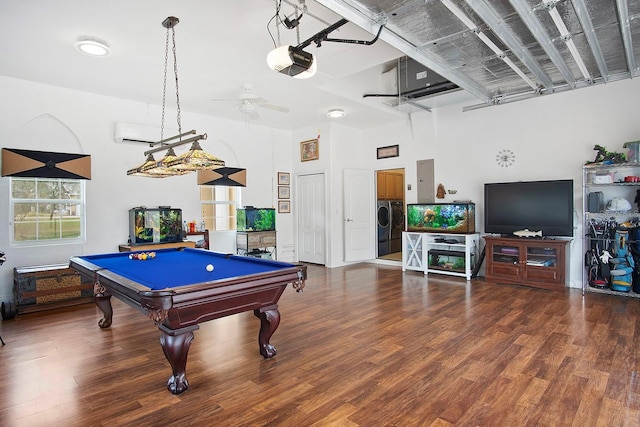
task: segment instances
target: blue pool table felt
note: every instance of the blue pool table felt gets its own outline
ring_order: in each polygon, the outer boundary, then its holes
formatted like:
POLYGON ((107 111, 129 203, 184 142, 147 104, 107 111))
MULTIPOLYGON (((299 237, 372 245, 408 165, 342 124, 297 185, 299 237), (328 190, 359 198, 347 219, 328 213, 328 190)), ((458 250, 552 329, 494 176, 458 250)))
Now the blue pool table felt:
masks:
POLYGON ((81 258, 98 266, 154 290, 159 290, 202 283, 267 272, 293 267, 292 264, 282 262, 249 257, 236 256, 203 250, 186 248, 180 249, 167 249, 155 250, 156 255, 153 259, 139 260, 129 258, 130 253, 124 252, 109 254, 82 256, 81 258), (208 264, 214 265, 214 270, 210 272, 206 269, 208 264))

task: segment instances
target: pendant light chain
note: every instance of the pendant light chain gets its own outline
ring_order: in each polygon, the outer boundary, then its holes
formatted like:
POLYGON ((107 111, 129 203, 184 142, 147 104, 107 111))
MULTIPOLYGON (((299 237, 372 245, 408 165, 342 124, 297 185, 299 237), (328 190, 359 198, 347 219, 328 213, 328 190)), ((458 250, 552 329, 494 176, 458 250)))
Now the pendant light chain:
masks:
POLYGON ((178 133, 182 135, 181 116, 181 112, 179 92, 178 74, 177 63, 176 47, 175 36, 175 27, 172 27, 172 34, 174 67, 175 83, 176 93, 177 113, 177 117, 178 133))
POLYGON ((165 47, 165 58, 164 67, 163 86, 162 107, 161 130, 161 140, 164 140, 164 127, 165 119, 166 97, 168 67, 169 47, 169 30, 171 30, 172 36, 172 50, 174 66, 174 72, 176 92, 177 116, 178 134, 182 134, 181 117, 181 112, 179 92, 179 86, 177 64, 177 53, 175 35, 175 25, 170 25, 167 29, 165 47))
POLYGON ((167 78, 168 60, 169 38, 169 28, 167 28, 166 36, 165 51, 164 71, 163 86, 162 105, 161 128, 161 136, 160 140, 164 140, 164 129, 165 117, 166 95, 167 78))

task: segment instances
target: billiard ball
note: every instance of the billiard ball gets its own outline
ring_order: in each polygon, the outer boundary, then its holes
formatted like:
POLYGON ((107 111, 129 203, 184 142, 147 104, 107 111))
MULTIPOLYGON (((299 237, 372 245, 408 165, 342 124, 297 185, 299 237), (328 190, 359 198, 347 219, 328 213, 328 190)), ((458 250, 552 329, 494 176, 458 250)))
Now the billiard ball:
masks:
POLYGON ((212 272, 214 270, 214 266, 212 264, 208 264, 206 267, 206 269, 208 272, 212 272))

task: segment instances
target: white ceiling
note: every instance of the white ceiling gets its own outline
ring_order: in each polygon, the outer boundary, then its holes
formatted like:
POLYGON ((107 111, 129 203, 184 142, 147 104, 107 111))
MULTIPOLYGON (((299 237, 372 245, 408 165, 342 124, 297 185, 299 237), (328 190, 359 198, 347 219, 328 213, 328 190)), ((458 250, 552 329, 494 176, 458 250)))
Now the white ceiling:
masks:
MULTIPOLYGON (((407 119, 407 109, 393 109, 377 98, 363 98, 362 94, 388 92, 381 74, 401 53, 380 40, 371 46, 326 42, 318 49, 313 43, 307 50, 318 60, 319 72, 315 77, 305 80, 295 79, 268 69, 265 57, 275 47, 267 28, 277 40, 278 30, 271 19, 275 13, 275 2, 271 0, 212 1, 208 0, 121 0, 99 1, 75 0, 2 0, 0 19, 0 75, 158 105, 162 104, 162 93, 166 30, 160 23, 169 16, 177 16, 181 21, 176 27, 176 37, 180 101, 182 110, 291 130, 318 125, 327 121, 326 112, 333 108, 343 108, 347 115, 339 122, 359 129, 407 119), (251 83, 253 93, 273 104, 289 108, 289 113, 259 108, 260 119, 250 120, 238 107, 235 101, 221 102, 212 99, 236 99, 245 83, 251 83), (111 55, 101 58, 90 57, 75 50, 74 43, 80 36, 92 36, 106 41, 111 47, 111 55)), ((314 1, 307 1, 308 13, 300 20, 299 32, 280 27, 280 44, 297 45, 340 19, 337 15, 314 1)), ((373 36, 349 22, 331 34, 333 38, 371 40, 373 36)), ((174 109, 176 105, 171 56, 167 93, 167 107, 174 109)), ((282 1, 281 17, 292 15, 299 0, 282 1)))

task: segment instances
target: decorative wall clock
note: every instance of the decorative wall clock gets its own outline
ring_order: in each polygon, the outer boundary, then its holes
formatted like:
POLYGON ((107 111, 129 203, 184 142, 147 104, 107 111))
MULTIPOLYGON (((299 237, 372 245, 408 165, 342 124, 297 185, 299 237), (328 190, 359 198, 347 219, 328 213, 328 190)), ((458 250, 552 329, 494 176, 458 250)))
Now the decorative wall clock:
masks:
POLYGON ((498 152, 496 156, 496 160, 499 165, 503 167, 508 167, 512 165, 515 161, 515 155, 512 150, 507 149, 503 149, 498 152))

